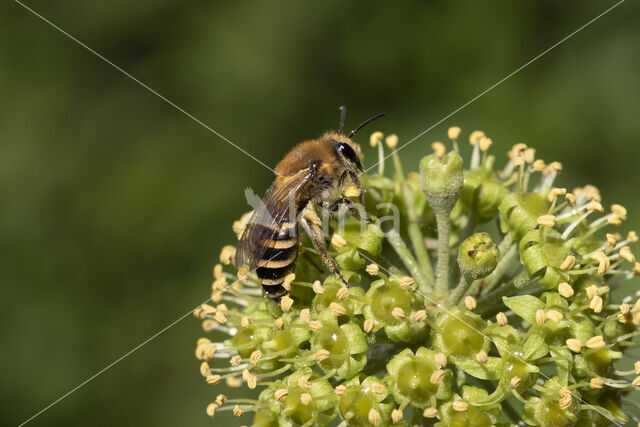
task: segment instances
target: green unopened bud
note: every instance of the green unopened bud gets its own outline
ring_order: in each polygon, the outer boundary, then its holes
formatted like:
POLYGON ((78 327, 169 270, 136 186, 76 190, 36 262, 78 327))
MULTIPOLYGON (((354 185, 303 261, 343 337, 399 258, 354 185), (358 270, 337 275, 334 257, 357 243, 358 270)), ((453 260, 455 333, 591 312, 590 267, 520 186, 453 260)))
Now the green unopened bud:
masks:
POLYGON ((441 158, 431 155, 426 156, 420 161, 421 183, 422 189, 434 211, 441 210, 450 211, 458 199, 463 186, 464 180, 462 159, 456 152, 452 151, 441 158))
POLYGON ((500 252, 487 233, 482 232, 474 234, 463 241, 459 248, 458 259, 458 263, 462 274, 471 279, 477 279, 486 277, 495 270, 499 258, 500 252))

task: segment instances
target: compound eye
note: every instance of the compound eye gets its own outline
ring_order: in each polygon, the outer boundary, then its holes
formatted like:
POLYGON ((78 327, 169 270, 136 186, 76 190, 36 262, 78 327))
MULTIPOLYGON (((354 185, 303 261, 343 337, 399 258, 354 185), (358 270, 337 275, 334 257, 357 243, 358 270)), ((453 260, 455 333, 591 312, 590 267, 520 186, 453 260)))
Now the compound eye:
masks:
POLYGON ((360 162, 356 153, 350 145, 346 143, 338 143, 337 145, 337 149, 339 153, 340 153, 345 157, 356 165, 361 169, 360 162))

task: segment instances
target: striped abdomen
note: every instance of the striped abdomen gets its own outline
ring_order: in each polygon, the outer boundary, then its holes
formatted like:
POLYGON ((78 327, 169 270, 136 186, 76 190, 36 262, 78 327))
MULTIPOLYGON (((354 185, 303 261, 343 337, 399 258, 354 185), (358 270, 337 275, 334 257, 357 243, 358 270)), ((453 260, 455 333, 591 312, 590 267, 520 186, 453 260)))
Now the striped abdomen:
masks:
POLYGON ((294 272, 296 259, 298 250, 298 242, 296 224, 286 221, 277 226, 277 234, 273 240, 262 240, 260 244, 265 252, 257 264, 256 273, 266 294, 271 298, 278 300, 287 293, 286 289, 282 285, 287 275, 294 272))

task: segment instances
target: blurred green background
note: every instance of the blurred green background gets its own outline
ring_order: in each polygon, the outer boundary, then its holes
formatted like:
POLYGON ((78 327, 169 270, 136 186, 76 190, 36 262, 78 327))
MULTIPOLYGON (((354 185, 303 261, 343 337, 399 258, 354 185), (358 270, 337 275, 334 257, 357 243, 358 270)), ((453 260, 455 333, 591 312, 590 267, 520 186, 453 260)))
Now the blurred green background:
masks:
MULTIPOLYGON (((242 192, 248 185, 261 194, 273 178, 270 172, 12 1, 0 5, 0 227, 1 255, 0 393, 5 403, 0 418, 1 425, 17 425, 206 299, 210 293, 211 270, 223 245, 234 241, 230 223, 247 209, 242 192)), ((396 133, 406 142, 614 4, 610 1, 429 1, 384 2, 216 1, 188 2, 173 0, 54 2, 30 0, 27 5, 272 167, 294 143, 337 127, 339 104, 348 105, 348 128, 382 110, 390 114, 356 138, 364 143, 372 130, 396 133)), ((401 151, 407 168, 417 168, 417 159, 455 123, 466 133, 481 128, 492 138, 501 163, 513 143, 523 141, 536 147, 541 158, 560 161, 566 166, 559 182, 569 188, 592 182, 603 191, 605 206, 618 201, 631 210, 622 232, 640 225, 637 164, 640 153, 640 31, 638 2, 627 1, 401 151)), ((31 422, 30 425, 224 425, 225 417, 207 418, 204 407, 218 393, 201 379, 193 352, 201 332, 198 320, 190 316, 31 422)), ((374 153, 365 143, 366 163, 372 164, 374 153)), ((636 280, 624 292, 639 288, 636 280)))

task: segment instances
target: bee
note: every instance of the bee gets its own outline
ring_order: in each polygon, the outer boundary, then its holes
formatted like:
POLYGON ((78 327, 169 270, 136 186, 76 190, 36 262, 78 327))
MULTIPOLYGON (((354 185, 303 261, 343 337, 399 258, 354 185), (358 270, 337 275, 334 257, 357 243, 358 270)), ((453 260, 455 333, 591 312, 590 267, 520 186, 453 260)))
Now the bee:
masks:
POLYGON ((328 253, 319 218, 315 211, 316 207, 333 214, 344 208, 349 215, 362 219, 355 203, 341 193, 349 180, 360 190, 360 204, 364 207, 364 196, 358 174, 364 172, 358 155, 359 147, 351 139, 362 127, 386 114, 380 113, 366 120, 345 136, 343 130, 346 113, 345 107, 340 107, 340 122, 338 132, 329 131, 317 139, 305 141, 295 145, 277 165, 275 169, 277 176, 250 218, 240 237, 234 264, 239 268, 245 264, 255 271, 267 296, 277 301, 288 293, 283 284, 287 275, 294 272, 298 251, 298 222, 300 222, 325 265, 342 280, 345 286, 350 286, 342 275, 335 261, 328 253))

